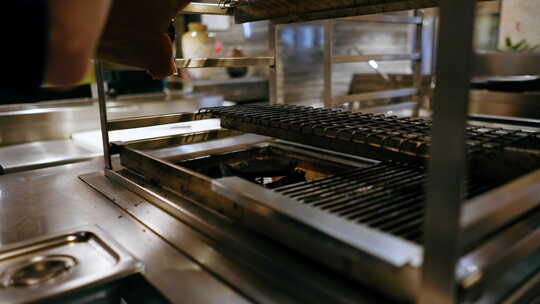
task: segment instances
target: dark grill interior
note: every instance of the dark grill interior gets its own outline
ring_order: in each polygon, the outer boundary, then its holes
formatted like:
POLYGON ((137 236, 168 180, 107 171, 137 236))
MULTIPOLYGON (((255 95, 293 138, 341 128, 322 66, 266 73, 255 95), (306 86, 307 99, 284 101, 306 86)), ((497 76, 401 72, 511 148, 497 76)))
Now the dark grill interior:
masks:
MULTIPOLYGON (((422 231, 425 202, 425 184, 427 180, 427 175, 423 167, 393 162, 384 162, 370 167, 357 169, 329 177, 282 187, 274 190, 302 203, 315 207, 357 223, 364 224, 374 228, 406 239, 421 244, 423 235, 422 231)), ((493 180, 489 181, 478 177, 471 174, 467 183, 467 197, 469 198, 496 187, 499 183, 493 180)))

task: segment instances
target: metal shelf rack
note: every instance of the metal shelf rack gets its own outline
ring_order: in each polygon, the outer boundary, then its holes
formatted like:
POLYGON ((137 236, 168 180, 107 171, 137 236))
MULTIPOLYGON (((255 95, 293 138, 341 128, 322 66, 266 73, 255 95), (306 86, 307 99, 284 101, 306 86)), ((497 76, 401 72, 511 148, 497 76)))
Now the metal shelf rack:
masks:
POLYGON ((416 10, 413 16, 394 16, 388 15, 370 16, 370 18, 352 18, 352 17, 337 19, 337 21, 365 22, 388 23, 410 25, 415 25, 413 53, 409 54, 386 54, 337 56, 333 54, 333 44, 334 20, 330 19, 324 21, 324 28, 325 32, 324 39, 324 107, 329 108, 344 103, 410 96, 414 98, 417 104, 417 111, 421 103, 422 83, 422 73, 421 69, 422 61, 421 49, 423 21, 423 17, 421 12, 416 10), (390 61, 409 60, 414 62, 412 71, 413 75, 413 88, 398 89, 349 95, 341 96, 334 96, 333 91, 333 65, 338 64, 361 62, 368 62, 372 60, 377 61, 390 61))
MULTIPOLYGON (((205 13, 234 15, 238 22, 261 20, 270 20, 270 48, 273 56, 260 58, 180 59, 176 63, 183 68, 194 68, 263 65, 270 67, 271 103, 283 103, 282 91, 283 83, 279 76, 280 66, 279 53, 276 43, 279 24, 366 15, 390 11, 416 9, 440 5, 440 16, 437 75, 437 85, 435 91, 431 154, 429 162, 429 183, 427 191, 427 202, 421 285, 417 303, 424 304, 440 303, 447 304, 462 302, 460 289, 481 288, 481 284, 496 279, 497 275, 540 248, 540 230, 528 225, 526 234, 518 228, 517 234, 510 228, 504 236, 510 235, 511 246, 507 246, 509 239, 494 238, 496 251, 467 251, 470 245, 482 237, 476 231, 497 231, 506 227, 526 214, 533 213, 527 220, 531 220, 540 205, 540 170, 512 182, 503 189, 496 189, 465 204, 463 200, 465 172, 467 164, 466 149, 466 132, 470 77, 474 74, 499 73, 496 66, 486 72, 476 67, 472 49, 475 1, 467 0, 428 0, 406 1, 402 0, 372 1, 353 0, 333 1, 305 0, 303 5, 280 8, 286 0, 251 0, 225 6, 194 3, 186 8, 185 13, 205 13), (466 273, 457 273, 456 268, 464 263, 471 263, 466 273)), ((112 172, 111 145, 108 135, 110 131, 193 120, 197 117, 192 113, 178 113, 160 116, 136 117, 113 121, 107 120, 107 112, 102 63, 96 62, 100 112, 106 172, 112 172)), ((338 62, 364 61, 370 59, 402 59, 413 60, 418 64, 421 59, 417 53, 384 57, 355 56, 333 58, 331 51, 331 44, 327 44, 326 67, 338 62)), ((506 297, 507 303, 519 303, 528 292, 540 288, 540 281, 536 274, 506 297)), ((384 16, 365 16, 365 21, 415 24, 421 29, 421 16, 406 17, 384 16)), ((326 104, 374 98, 371 94, 337 97, 330 96, 331 86, 326 95, 326 104)), ((522 60, 528 73, 540 74, 539 66, 526 64, 527 59, 536 58, 536 54, 514 55, 522 60)), ((402 91, 388 91, 379 93, 379 97, 418 95, 417 89, 406 89, 402 91)), ((332 21, 326 21, 327 38, 331 39, 332 21)), ((331 73, 326 73, 325 82, 328 87, 331 79, 331 73)), ((505 70, 507 74, 513 74, 516 70, 505 70)))

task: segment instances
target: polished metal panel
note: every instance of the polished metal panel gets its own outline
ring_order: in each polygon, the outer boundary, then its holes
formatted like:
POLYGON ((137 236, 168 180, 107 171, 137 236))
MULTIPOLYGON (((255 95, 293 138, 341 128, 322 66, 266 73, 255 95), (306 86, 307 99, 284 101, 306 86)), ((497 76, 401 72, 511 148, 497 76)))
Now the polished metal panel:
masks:
POLYGON ((92 285, 102 284, 141 271, 143 266, 99 228, 90 226, 78 228, 74 231, 31 239, 0 249, 0 287, 0 296, 2 302, 17 303, 27 303, 48 298, 67 293, 92 285))
MULTIPOLYGON (((56 101, 32 104, 12 105, 6 105, 0 106, 0 146, 4 146, 37 141, 64 140, 70 139, 73 133, 95 130, 100 128, 98 104, 96 100, 82 99, 78 100, 56 101)), ((190 112, 195 112, 201 107, 212 105, 217 106, 226 104, 222 97, 205 93, 189 94, 173 94, 157 93, 151 94, 126 95, 109 100, 107 104, 109 118, 114 120, 132 116, 138 116, 145 115, 149 116, 167 113, 190 112)))
MULTIPOLYGON (((75 231, 78 227, 97 224, 138 260, 145 265, 145 278, 173 303, 248 303, 245 297, 196 263, 155 234, 147 227, 131 217, 100 194, 78 179, 78 175, 94 172, 103 169, 103 161, 94 161, 0 176, 0 213, 2 217, 0 224, 0 247, 5 247, 29 239, 69 231, 75 231)), ((187 227, 171 231, 178 237, 193 231, 187 227)), ((140 205, 141 212, 158 208, 140 205)), ((133 200, 135 205, 141 201, 133 200)))
POLYGON ((175 60, 177 68, 181 69, 190 68, 201 68, 224 67, 236 67, 259 66, 272 66, 276 63, 274 57, 252 57, 240 58, 235 57, 231 58, 195 58, 177 59, 175 60))
POLYGON ((196 113, 172 113, 174 114, 157 115, 127 118, 112 120, 108 121, 107 126, 109 131, 129 129, 136 128, 159 125, 176 123, 192 121, 197 119, 196 113))
POLYGON ((388 14, 384 15, 383 13, 378 15, 370 15, 353 17, 349 17, 338 19, 340 21, 364 22, 383 23, 411 24, 420 24, 424 21, 422 17, 414 16, 408 16, 392 15, 388 14))
POLYGON ((424 261, 422 273, 422 288, 419 300, 419 304, 429 304, 434 303, 449 304, 458 303, 456 283, 456 264, 461 254, 460 237, 460 218, 462 214, 462 202, 465 190, 463 182, 467 165, 466 150, 467 146, 466 139, 467 135, 466 124, 471 74, 474 19, 476 1, 464 0, 440 0, 440 22, 436 73, 437 81, 434 96, 434 105, 431 154, 429 165, 430 180, 428 184, 425 229, 424 261))
POLYGON ((474 74, 478 76, 502 76, 525 75, 533 75, 540 74, 540 53, 536 52, 508 52, 487 51, 475 53, 474 74))
POLYGON ((99 157, 101 153, 88 150, 79 146, 72 140, 57 140, 55 141, 40 141, 29 143, 0 147, 0 174, 4 174, 55 166, 70 163, 80 162, 94 158, 99 157))
POLYGON ((534 119, 540 119, 540 93, 534 92, 514 93, 516 92, 499 92, 484 90, 471 90, 470 103, 470 113, 484 115, 488 115, 512 117, 518 117, 534 119))

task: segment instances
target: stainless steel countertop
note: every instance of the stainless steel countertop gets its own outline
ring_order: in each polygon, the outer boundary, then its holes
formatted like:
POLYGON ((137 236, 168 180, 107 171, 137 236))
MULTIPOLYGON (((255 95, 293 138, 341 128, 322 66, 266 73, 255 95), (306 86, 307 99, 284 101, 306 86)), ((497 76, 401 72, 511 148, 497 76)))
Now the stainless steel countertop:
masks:
POLYGON ((56 140, 52 141, 41 141, 21 144, 4 147, 0 147, 0 174, 4 174, 55 166, 70 163, 75 163, 91 159, 100 156, 102 153, 86 149, 78 145, 72 140, 56 140))
POLYGON ((221 281, 184 255, 91 188, 77 177, 82 174, 98 171, 103 167, 101 159, 86 162, 0 176, 0 247, 37 237, 89 225, 97 225, 107 232, 119 243, 138 259, 146 265, 145 277, 170 300, 175 303, 250 303, 247 299, 225 283, 221 281))

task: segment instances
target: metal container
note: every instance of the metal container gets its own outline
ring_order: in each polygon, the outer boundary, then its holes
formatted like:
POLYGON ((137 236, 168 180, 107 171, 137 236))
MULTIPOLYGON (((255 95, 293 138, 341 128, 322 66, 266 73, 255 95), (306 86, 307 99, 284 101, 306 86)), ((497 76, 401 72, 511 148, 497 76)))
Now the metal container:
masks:
POLYGON ((102 284, 140 272, 143 268, 141 264, 102 231, 97 227, 83 227, 74 231, 41 237, 25 241, 0 250, 0 303, 26 303, 50 298, 93 286, 102 284))

